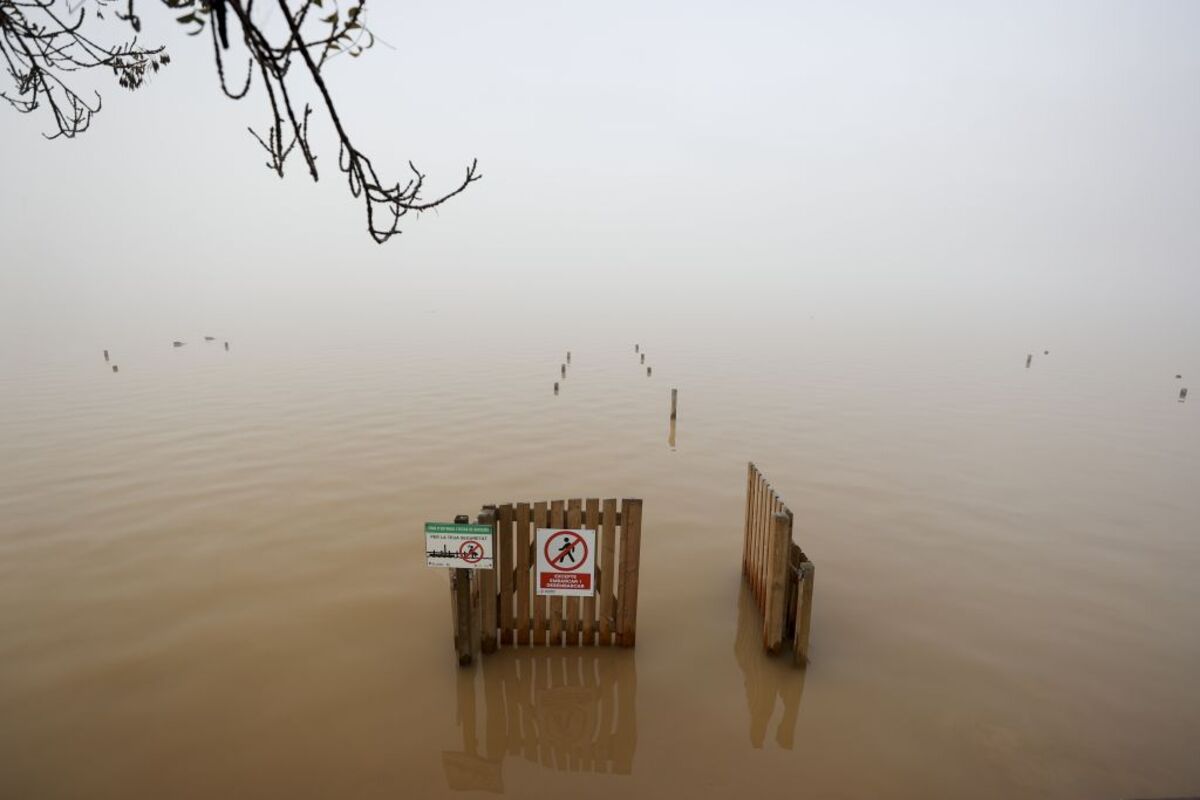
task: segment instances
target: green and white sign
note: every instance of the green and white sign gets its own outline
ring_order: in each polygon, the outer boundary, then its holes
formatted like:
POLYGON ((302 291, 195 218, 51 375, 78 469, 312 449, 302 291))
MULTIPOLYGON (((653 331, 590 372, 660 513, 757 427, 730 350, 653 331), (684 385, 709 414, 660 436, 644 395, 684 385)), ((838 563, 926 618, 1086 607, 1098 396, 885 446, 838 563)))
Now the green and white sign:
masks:
POLYGON ((492 527, 485 525, 426 522, 425 527, 427 565, 433 567, 442 567, 468 569, 493 569, 493 538, 492 527))

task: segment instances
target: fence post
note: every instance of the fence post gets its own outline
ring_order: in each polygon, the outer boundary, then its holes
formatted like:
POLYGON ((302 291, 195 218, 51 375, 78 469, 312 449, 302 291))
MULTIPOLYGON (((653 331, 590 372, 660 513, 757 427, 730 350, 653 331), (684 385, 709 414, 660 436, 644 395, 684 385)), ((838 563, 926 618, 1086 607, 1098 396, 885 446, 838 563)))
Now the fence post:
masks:
POLYGON ((786 513, 774 512, 767 554, 767 594, 765 606, 764 645, 769 652, 778 653, 782 646, 784 622, 786 614, 784 603, 787 592, 787 581, 789 569, 789 548, 791 541, 791 520, 786 513))
POLYGON ((640 534, 642 511, 642 501, 638 499, 624 499, 622 503, 621 516, 621 561, 619 590, 620 646, 631 647, 635 646, 636 630, 636 620, 640 558, 640 534))
POLYGON ((809 632, 810 634, 813 590, 815 568, 811 562, 803 562, 800 568, 800 581, 802 585, 798 587, 797 595, 796 626, 794 638, 794 656, 796 663, 803 665, 808 662, 809 632))
MULTIPOLYGON (((459 666, 469 665, 472 659, 470 613, 471 603, 470 580, 470 569, 449 569, 454 631, 454 644, 459 666)), ((455 517, 455 524, 466 524, 470 518, 465 515, 459 515, 455 517)))

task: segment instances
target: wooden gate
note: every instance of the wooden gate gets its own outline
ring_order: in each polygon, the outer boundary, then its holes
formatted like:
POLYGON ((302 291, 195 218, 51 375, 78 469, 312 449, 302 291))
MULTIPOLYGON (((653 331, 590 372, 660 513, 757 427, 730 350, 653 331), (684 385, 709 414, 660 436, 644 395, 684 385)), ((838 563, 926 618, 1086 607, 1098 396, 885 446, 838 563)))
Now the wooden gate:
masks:
POLYGON ((472 652, 493 653, 498 647, 596 645, 635 646, 642 508, 642 500, 590 498, 485 506, 477 522, 493 527, 494 563, 493 570, 450 570, 456 651, 461 665, 470 663, 472 652), (535 554, 535 530, 539 528, 593 529, 597 536, 596 594, 588 597, 538 596, 534 590, 535 554))
POLYGON ((799 665, 807 662, 813 586, 814 566, 798 545, 792 541, 793 514, 753 463, 749 462, 743 557, 743 573, 752 591, 763 620, 764 647, 772 653, 780 652, 785 639, 792 639, 794 658, 799 665))

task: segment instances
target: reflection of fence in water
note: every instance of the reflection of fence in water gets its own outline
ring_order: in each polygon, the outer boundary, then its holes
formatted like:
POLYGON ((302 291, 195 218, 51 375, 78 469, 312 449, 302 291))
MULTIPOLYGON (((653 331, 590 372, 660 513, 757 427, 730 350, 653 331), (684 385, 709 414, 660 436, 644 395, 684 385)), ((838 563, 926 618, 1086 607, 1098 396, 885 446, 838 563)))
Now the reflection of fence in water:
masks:
POLYGON ((482 749, 477 717, 480 712, 474 671, 464 670, 458 676, 458 721, 463 733, 463 752, 442 754, 450 788, 503 791, 501 764, 505 756, 517 756, 548 769, 624 774, 631 773, 637 736, 636 711, 636 671, 632 653, 606 652, 561 654, 535 651, 505 650, 481 662, 483 712, 482 749))
POLYGON ((750 720, 750 740, 753 747, 762 748, 767 729, 781 700, 784 711, 775 732, 776 744, 785 749, 792 750, 800 702, 804 686, 805 672, 763 656, 762 647, 761 616, 752 589, 744 584, 740 593, 737 632, 734 649, 737 662, 742 671, 750 720))

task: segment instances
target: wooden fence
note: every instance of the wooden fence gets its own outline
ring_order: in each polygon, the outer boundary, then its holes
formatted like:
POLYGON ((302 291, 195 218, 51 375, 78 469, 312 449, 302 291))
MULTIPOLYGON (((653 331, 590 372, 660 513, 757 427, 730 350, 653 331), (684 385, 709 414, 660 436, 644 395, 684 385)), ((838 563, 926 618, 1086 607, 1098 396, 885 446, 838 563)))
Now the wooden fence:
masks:
POLYGON ((748 464, 748 476, 743 557, 743 573, 752 591, 763 621, 764 646, 771 653, 781 652, 785 640, 791 639, 796 663, 807 663, 813 587, 814 566, 798 545, 792 541, 794 516, 754 464, 748 464))
POLYGON ((520 757, 543 768, 562 771, 631 774, 637 740, 636 667, 632 653, 534 650, 527 648, 504 653, 481 664, 482 695, 473 670, 459 672, 457 720, 462 730, 462 751, 443 752, 443 762, 450 788, 503 792, 502 764, 506 757, 520 757))
POLYGON ((456 650, 460 664, 469 664, 473 652, 491 653, 500 647, 536 646, 611 645, 631 647, 635 645, 642 511, 642 499, 620 500, 590 498, 485 506, 477 521, 493 528, 494 562, 493 570, 450 570, 456 650), (535 530, 539 528, 591 529, 596 531, 596 594, 588 597, 538 596, 535 592, 535 530))

